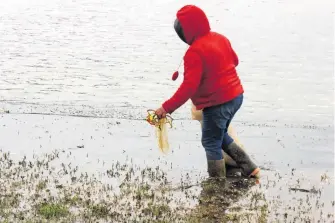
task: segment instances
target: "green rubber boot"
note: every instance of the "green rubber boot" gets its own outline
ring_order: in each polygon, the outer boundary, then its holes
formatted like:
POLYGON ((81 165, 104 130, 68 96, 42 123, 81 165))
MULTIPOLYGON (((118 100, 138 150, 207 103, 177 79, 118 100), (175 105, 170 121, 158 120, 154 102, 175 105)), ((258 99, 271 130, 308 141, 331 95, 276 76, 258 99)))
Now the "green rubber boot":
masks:
POLYGON ((222 160, 209 160, 207 161, 208 165, 208 173, 210 177, 214 177, 225 178, 226 176, 226 171, 224 159, 220 159, 222 160))
POLYGON ((252 177, 259 177, 260 168, 258 168, 256 164, 252 161, 248 155, 239 145, 234 142, 232 142, 228 147, 224 149, 225 152, 231 157, 232 157, 237 164, 242 170, 242 174, 245 176, 252 177))

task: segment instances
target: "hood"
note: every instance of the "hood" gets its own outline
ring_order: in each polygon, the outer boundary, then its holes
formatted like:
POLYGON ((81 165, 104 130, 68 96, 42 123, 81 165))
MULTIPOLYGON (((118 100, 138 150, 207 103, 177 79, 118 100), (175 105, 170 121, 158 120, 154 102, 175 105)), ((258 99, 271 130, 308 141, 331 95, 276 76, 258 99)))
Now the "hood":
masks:
POLYGON ((202 36, 208 34, 206 33, 210 32, 210 27, 208 19, 204 12, 199 8, 197 6, 191 5, 187 5, 183 7, 177 12, 177 19, 175 23, 175 30, 176 28, 176 24, 178 21, 181 28, 179 32, 176 30, 179 36, 185 42, 190 45, 194 42, 193 41, 202 36), (180 34, 180 33, 182 33, 182 38, 180 34))

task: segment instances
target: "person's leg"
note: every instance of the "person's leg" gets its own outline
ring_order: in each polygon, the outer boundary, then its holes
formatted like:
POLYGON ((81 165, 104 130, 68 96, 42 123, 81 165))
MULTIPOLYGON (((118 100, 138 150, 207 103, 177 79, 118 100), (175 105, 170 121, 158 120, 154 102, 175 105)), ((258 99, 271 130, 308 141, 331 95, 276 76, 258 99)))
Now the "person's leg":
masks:
POLYGON ((231 144, 231 143, 235 141, 233 139, 228 133, 228 128, 232 120, 236 113, 240 108, 243 102, 243 94, 240 95, 234 99, 226 103, 224 107, 222 107, 222 113, 224 113, 228 120, 227 121, 224 132, 224 136, 222 144, 222 148, 224 148, 231 144))
MULTIPOLYGON (((192 120, 196 120, 199 121, 201 129, 202 129, 203 125, 203 111, 201 110, 196 110, 196 108, 194 104, 192 102, 191 109, 191 116, 192 120)), ((238 166, 234 160, 225 152, 223 150, 223 155, 226 167, 238 167, 238 166)), ((236 143, 240 144, 236 134, 231 125, 229 125, 227 130, 230 137, 232 137, 236 143)))
POLYGON ((258 175, 260 170, 251 160, 247 153, 231 138, 227 132, 228 127, 237 111, 239 110, 243 102, 243 95, 240 95, 240 96, 229 102, 227 104, 222 112, 224 112, 231 117, 227 123, 223 139, 222 147, 225 152, 234 159, 237 164, 242 170, 242 174, 251 177, 257 176, 258 175))
POLYGON ((224 135, 224 126, 226 125, 225 121, 222 117, 220 111, 220 106, 215 106, 203 109, 202 132, 202 137, 201 141, 206 153, 207 162, 208 166, 208 172, 210 177, 225 177, 226 173, 225 172, 225 163, 223 158, 222 149, 221 147, 224 135))

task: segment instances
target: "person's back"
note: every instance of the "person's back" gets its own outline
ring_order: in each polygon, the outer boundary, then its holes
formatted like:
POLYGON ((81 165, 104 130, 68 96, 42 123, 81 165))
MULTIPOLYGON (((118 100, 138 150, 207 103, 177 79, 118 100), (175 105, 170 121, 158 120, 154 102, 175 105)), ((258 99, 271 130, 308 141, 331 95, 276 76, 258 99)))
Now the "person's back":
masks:
POLYGON ((214 32, 209 32, 208 34, 200 38, 192 44, 192 50, 198 51, 202 59, 204 71, 202 77, 201 82, 195 95, 191 98, 195 103, 198 109, 220 104, 231 100, 240 94, 244 92, 240 79, 238 76, 235 68, 238 64, 238 59, 228 39, 224 35, 214 32))

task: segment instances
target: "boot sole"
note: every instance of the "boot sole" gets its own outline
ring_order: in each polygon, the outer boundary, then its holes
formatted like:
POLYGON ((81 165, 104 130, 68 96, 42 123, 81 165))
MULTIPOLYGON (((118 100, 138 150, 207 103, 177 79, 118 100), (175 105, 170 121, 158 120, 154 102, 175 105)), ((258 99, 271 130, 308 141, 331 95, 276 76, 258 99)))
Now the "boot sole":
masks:
POLYGON ((259 177, 260 168, 256 168, 249 176, 250 177, 259 177))

